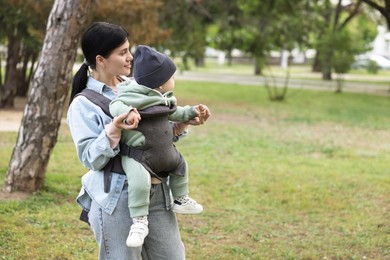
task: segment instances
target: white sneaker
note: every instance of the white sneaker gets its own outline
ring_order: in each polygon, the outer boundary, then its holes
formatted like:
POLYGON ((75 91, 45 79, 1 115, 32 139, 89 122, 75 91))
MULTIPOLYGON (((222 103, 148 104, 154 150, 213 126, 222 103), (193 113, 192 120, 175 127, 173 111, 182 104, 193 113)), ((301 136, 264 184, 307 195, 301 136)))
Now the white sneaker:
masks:
POLYGON ((129 247, 138 247, 143 245, 145 237, 147 236, 149 231, 148 228, 148 221, 146 216, 142 217, 137 217, 132 219, 134 223, 131 227, 128 237, 126 241, 126 245, 129 247))
POLYGON ((203 211, 203 207, 194 200, 186 195, 176 198, 175 198, 173 206, 172 211, 179 214, 198 214, 202 212, 203 211))

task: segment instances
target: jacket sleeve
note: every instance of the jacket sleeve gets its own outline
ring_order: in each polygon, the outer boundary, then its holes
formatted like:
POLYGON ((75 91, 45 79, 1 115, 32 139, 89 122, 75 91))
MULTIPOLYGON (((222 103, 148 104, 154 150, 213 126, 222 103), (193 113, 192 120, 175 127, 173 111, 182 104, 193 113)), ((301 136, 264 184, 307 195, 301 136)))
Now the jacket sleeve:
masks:
POLYGON ((104 114, 100 108, 89 101, 84 97, 80 96, 80 97, 75 98, 69 108, 67 116, 67 122, 72 135, 72 137, 76 147, 78 157, 82 164, 86 167, 93 170, 101 170, 107 164, 110 159, 116 155, 120 150, 117 146, 114 150, 111 146, 105 130, 105 125, 111 123, 111 118, 104 114))
POLYGON ((195 106, 191 106, 187 105, 188 106, 180 107, 182 106, 177 106, 177 110, 169 116, 169 120, 176 122, 185 122, 192 119, 196 116, 196 110, 195 106))
POLYGON ((127 97, 126 99, 126 94, 123 95, 119 94, 118 97, 111 101, 110 106, 109 104, 109 109, 112 116, 115 117, 121 114, 125 113, 129 113, 133 108, 127 101, 126 103, 127 97))

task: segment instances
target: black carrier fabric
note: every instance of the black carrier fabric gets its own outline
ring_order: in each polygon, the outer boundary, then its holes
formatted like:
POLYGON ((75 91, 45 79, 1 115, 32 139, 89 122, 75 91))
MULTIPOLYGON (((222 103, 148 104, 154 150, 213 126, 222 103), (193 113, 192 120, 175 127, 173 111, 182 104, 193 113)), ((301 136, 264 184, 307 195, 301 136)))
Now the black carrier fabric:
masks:
POLYGON ((136 130, 142 133, 145 137, 145 144, 141 147, 135 148, 142 151, 142 155, 141 158, 133 158, 139 162, 150 172, 152 176, 163 178, 167 177, 169 174, 173 174, 181 176, 184 176, 186 168, 185 162, 173 143, 173 130, 168 118, 168 115, 176 111, 176 106, 170 108, 166 106, 154 106, 141 111, 140 110, 141 120, 136 130))
MULTIPOLYGON (((112 172, 122 174, 126 174, 122 167, 121 156, 126 155, 140 162, 151 174, 160 178, 164 178, 171 174, 185 175, 185 164, 184 160, 173 144, 173 131, 168 119, 168 115, 174 112, 176 107, 170 108, 163 106, 155 106, 140 112, 142 119, 137 129, 145 135, 146 143, 143 147, 134 148, 120 143, 120 154, 111 159, 104 168, 104 192, 108 193, 110 191, 112 172)), ((112 116, 109 111, 109 105, 111 100, 104 96, 92 90, 85 89, 74 97, 81 95, 85 97, 90 101, 101 108, 105 114, 112 118, 112 116)), ((79 219, 89 224, 87 211, 83 209, 79 219)))
MULTIPOLYGON (((144 146, 140 147, 130 147, 122 142, 120 145, 120 153, 115 157, 110 160, 104 168, 104 190, 107 194, 110 190, 112 171, 121 174, 125 174, 121 161, 121 156, 126 156, 132 158, 142 164, 152 176, 160 178, 165 178, 170 174, 184 176, 186 168, 185 162, 181 155, 177 150, 173 143, 173 129, 168 119, 168 115, 176 111, 176 106, 170 108, 166 106, 161 105, 148 108, 138 112, 141 114, 141 120, 136 130, 141 132, 145 137, 146 142, 144 146)), ((81 95, 85 97, 93 103, 101 108, 105 114, 112 118, 112 116, 109 111, 109 105, 111 100, 101 94, 89 89, 85 89, 75 96, 81 95)))

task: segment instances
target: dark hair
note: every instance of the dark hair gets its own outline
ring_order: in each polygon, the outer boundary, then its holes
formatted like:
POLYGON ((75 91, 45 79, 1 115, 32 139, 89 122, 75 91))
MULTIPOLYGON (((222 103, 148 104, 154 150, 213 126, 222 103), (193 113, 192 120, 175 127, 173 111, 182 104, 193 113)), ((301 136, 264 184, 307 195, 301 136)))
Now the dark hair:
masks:
POLYGON ((70 104, 76 95, 86 88, 86 86, 88 75, 88 66, 90 66, 93 70, 96 66, 96 56, 100 55, 106 58, 112 53, 112 51, 124 43, 127 39, 129 35, 127 31, 122 27, 117 25, 104 22, 95 22, 88 27, 83 36, 81 42, 81 46, 85 59, 84 63, 82 64, 80 68, 75 75, 73 79, 71 96, 70 97, 70 104))

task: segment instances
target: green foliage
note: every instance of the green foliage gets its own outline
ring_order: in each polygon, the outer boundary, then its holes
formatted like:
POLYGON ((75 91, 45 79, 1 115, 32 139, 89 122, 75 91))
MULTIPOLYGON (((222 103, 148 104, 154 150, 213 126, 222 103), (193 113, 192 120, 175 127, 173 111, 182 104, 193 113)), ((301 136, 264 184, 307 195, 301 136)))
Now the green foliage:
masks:
POLYGON ((375 23, 364 10, 363 8, 356 8, 361 3, 354 3, 348 8, 341 5, 339 10, 338 5, 332 5, 331 1, 327 0, 322 4, 317 4, 318 13, 322 14, 316 21, 316 26, 314 27, 317 37, 314 42, 316 47, 323 72, 331 74, 332 69, 337 73, 345 73, 349 70, 355 55, 368 51, 369 45, 373 40, 376 34, 376 27, 375 23))
POLYGON ((237 48, 246 52, 254 58, 256 62, 256 72, 260 72, 268 61, 268 57, 271 50, 280 50, 285 49, 290 50, 297 46, 301 46, 305 45, 308 39, 307 35, 310 23, 307 14, 311 12, 306 1, 294 1, 294 3, 285 0, 271 1, 244 1, 238 0, 235 7, 231 4, 229 10, 235 14, 232 22, 223 20, 219 23, 222 33, 218 35, 218 46, 228 51, 237 48))
POLYGON ((240 43, 243 39, 238 35, 240 30, 242 29, 243 17, 243 13, 238 6, 237 1, 223 1, 225 2, 218 1, 220 6, 224 5, 224 8, 218 8, 219 12, 218 11, 216 17, 214 20, 215 26, 217 30, 216 33, 209 34, 211 45, 216 47, 218 49, 226 51, 228 56, 231 55, 232 50, 239 47, 240 43))
POLYGON ((13 36, 23 38, 24 47, 32 51, 39 52, 41 46, 44 38, 47 20, 53 0, 44 0, 40 1, 30 0, 21 1, 9 0, 1 0, 0 3, 2 7, 0 13, 0 23, 5 26, 1 29, 0 38, 13 36))
MULTIPOLYGON (((357 51, 354 51, 353 43, 351 41, 350 36, 347 31, 342 31, 330 35, 330 41, 325 44, 327 44, 326 48, 331 48, 333 51, 332 62, 331 60, 332 67, 336 73, 342 74, 346 73, 350 70, 351 66, 355 59, 355 55, 357 54, 357 51)), ((326 51, 322 53, 330 53, 326 51)))
MULTIPOLYGON (((346 73, 350 70, 351 66, 355 59, 355 56, 369 50, 370 44, 374 39, 377 33, 376 27, 372 20, 369 19, 366 14, 363 13, 350 22, 349 26, 343 30, 336 32, 330 36, 331 40, 328 44, 328 48, 333 49, 332 64, 333 69, 337 73, 346 73)), ((377 67, 377 64, 371 64, 367 70, 371 72, 375 73, 375 67, 377 67)), ((325 53, 329 53, 326 50, 325 53)))
POLYGON ((160 23, 162 27, 171 30, 171 35, 167 40, 161 44, 162 48, 171 50, 173 56, 180 54, 183 58, 183 66, 188 70, 188 58, 193 58, 198 66, 204 56, 204 51, 207 45, 206 36, 207 30, 207 26, 212 23, 212 17, 208 8, 212 7, 214 1, 186 1, 164 0, 162 15, 160 17, 160 23))
POLYGON ((360 53, 367 51, 373 46, 369 46, 378 34, 377 27, 377 23, 366 13, 361 13, 356 19, 352 20, 349 26, 348 27, 352 34, 355 42, 355 48, 357 48, 360 53))
POLYGON ((5 53, 6 66, 5 77, 0 70, 0 102, 3 107, 5 103, 12 104, 15 94, 22 95, 26 95, 32 71, 34 67, 43 42, 48 17, 53 0, 40 0, 42 1, 30 0, 21 1, 15 0, 0 0, 0 23, 3 27, 0 31, 0 43, 4 43, 7 49, 5 53), (12 89, 16 89, 13 91, 8 91, 12 89), (12 93, 11 95, 6 93, 12 93))
MULTIPOLYGON (((336 95, 332 93, 300 90, 290 90, 294 94, 286 102, 274 103, 269 101, 265 90, 260 87, 201 82, 178 81, 175 93, 181 104, 205 103, 212 109, 212 116, 205 126, 191 127, 189 136, 176 145, 190 165, 190 195, 204 205, 206 211, 200 215, 178 216, 181 233, 189 259, 386 259, 390 257, 389 245, 390 219, 388 207, 390 186, 389 171, 390 148, 388 144, 390 121, 388 97, 351 94, 336 95)), ((97 246, 87 225, 77 220, 80 210, 74 201, 80 187, 80 178, 85 171, 78 161, 67 126, 63 125, 60 130, 59 140, 52 154, 43 190, 23 200, 0 200, 0 255, 5 259, 97 259, 97 246)), ((0 138, 1 149, 0 178, 4 177, 17 133, 1 133, 0 138)))
POLYGON ((370 60, 368 62, 367 68, 367 72, 371 74, 377 74, 380 68, 379 69, 379 65, 374 61, 370 60))

